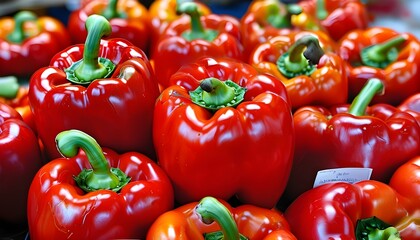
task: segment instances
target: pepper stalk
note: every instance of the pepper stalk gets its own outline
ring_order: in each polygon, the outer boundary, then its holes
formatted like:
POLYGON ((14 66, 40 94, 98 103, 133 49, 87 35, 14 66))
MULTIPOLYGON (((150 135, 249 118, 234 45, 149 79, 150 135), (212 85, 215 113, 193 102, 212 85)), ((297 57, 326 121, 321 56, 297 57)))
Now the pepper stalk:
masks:
POLYGON ((372 218, 362 219, 357 221, 356 228, 356 240, 401 240, 398 230, 396 228, 376 217, 370 217, 372 218))
POLYGON ((408 39, 402 36, 397 36, 383 43, 370 46, 363 49, 360 54, 362 63, 367 66, 373 67, 380 68, 384 69, 398 58, 399 52, 398 47, 402 44, 408 39))
POLYGON ((222 81, 216 78, 208 78, 203 80, 202 80, 199 87, 189 93, 193 102, 198 105, 210 110, 215 111, 221 108, 228 107, 235 107, 244 100, 246 89, 242 87, 230 80, 222 81))
POLYGON ((194 210, 198 215, 203 223, 210 224, 215 221, 217 222, 221 229, 221 231, 209 233, 204 234, 205 240, 244 240, 249 239, 239 233, 238 228, 234 219, 232 215, 228 209, 221 203, 213 197, 204 197, 198 204, 194 210))
POLYGON ((105 58, 99 57, 99 53, 101 38, 112 33, 112 27, 108 20, 103 16, 94 14, 89 16, 85 24, 88 33, 84 47, 83 58, 73 64, 64 71, 66 71, 67 79, 72 82, 78 84, 88 84, 96 79, 105 78, 111 75, 115 68, 115 64, 110 60, 105 58))
POLYGON ((191 30, 187 30, 183 32, 182 37, 187 40, 190 41, 198 39, 202 39, 210 42, 214 40, 218 36, 219 32, 211 29, 205 29, 201 21, 201 14, 198 6, 196 3, 188 1, 181 1, 177 3, 177 14, 186 14, 190 16, 191 22, 191 30))
POLYGON ((375 95, 379 94, 383 94, 384 90, 384 86, 383 82, 379 79, 375 78, 370 78, 360 92, 354 99, 351 104, 349 108, 349 113, 355 116, 361 116, 365 115, 366 109, 375 95))
POLYGON ((18 93, 20 85, 19 86, 18 79, 14 76, 8 76, 4 77, 0 77, 0 97, 3 97, 8 99, 12 99, 16 97, 18 93))
POLYGON ((102 13, 101 15, 105 17, 105 18, 109 20, 115 18, 126 18, 126 14, 123 12, 118 11, 117 4, 118 6, 118 0, 109 0, 109 1, 106 8, 105 9, 102 13))
POLYGON ((305 35, 299 39, 289 48, 287 52, 280 56, 277 61, 277 67, 280 72, 286 77, 291 78, 302 75, 311 75, 316 69, 315 65, 319 63, 320 58, 325 54, 320 45, 318 38, 312 35, 305 35))
POLYGON ((56 140, 57 147, 59 151, 63 156, 69 158, 74 157, 78 154, 80 147, 85 153, 88 160, 92 167, 92 169, 83 169, 81 173, 77 176, 75 176, 75 180, 78 186, 85 191, 89 192, 106 189, 118 192, 132 179, 118 168, 111 168, 103 153, 101 148, 94 138, 84 132, 77 130, 68 130, 62 132, 57 135, 56 140))
POLYGON ((21 44, 27 37, 24 30, 24 26, 25 22, 31 21, 35 21, 37 20, 37 16, 33 13, 29 11, 21 11, 14 15, 14 17, 15 25, 13 31, 8 35, 7 36, 7 40, 13 43, 21 44))

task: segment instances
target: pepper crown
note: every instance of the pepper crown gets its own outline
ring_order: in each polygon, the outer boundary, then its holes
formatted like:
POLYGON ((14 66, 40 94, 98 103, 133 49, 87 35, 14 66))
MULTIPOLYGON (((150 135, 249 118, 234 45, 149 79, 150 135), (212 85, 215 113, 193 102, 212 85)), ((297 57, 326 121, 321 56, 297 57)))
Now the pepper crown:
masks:
POLYGON ((78 84, 90 84, 94 79, 105 78, 111 75, 115 68, 115 64, 110 60, 105 58, 99 57, 100 42, 102 37, 108 35, 112 32, 112 28, 108 20, 103 16, 94 14, 89 16, 86 22, 86 28, 88 33, 84 47, 83 58, 73 64, 64 71, 66 71, 67 79, 72 82, 78 84))
POLYGON ((401 240, 398 230, 385 222, 374 216, 366 219, 358 220, 356 226, 356 240, 401 240))
POLYGON ((216 221, 220 227, 222 231, 207 233, 204 236, 206 240, 244 240, 248 239, 239 233, 238 228, 234 219, 232 215, 228 209, 221 203, 213 197, 204 197, 198 204, 194 210, 201 217, 201 221, 206 224, 210 224, 214 221, 216 221))
POLYGON ((109 1, 106 8, 105 9, 102 13, 101 15, 105 17, 105 18, 109 20, 115 18, 125 18, 127 17, 125 13, 120 11, 119 12, 117 7, 118 3, 118 0, 109 0, 109 1))
POLYGON ((324 54, 324 52, 320 46, 318 38, 312 35, 305 35, 299 39, 290 47, 288 51, 279 57, 277 61, 277 67, 280 72, 286 77, 291 78, 302 75, 311 75, 316 69, 316 65, 324 54))
POLYGON ((302 13, 302 9, 299 5, 295 4, 289 4, 285 5, 286 13, 282 13, 281 9, 279 9, 279 4, 276 0, 271 5, 267 7, 268 12, 267 13, 267 20, 273 27, 278 28, 288 28, 292 27, 291 20, 292 15, 297 15, 301 13, 302 13))
POLYGON ((24 27, 24 23, 30 21, 35 21, 37 20, 37 16, 33 13, 29 11, 21 11, 14 15, 14 17, 15 25, 13 31, 8 35, 7 36, 7 40, 13 43, 21 44, 27 37, 25 34, 24 27))
POLYGON ((242 87, 230 80, 222 81, 216 78, 208 78, 201 81, 200 86, 195 89, 194 91, 190 91, 191 98, 194 103, 207 109, 215 111, 221 108, 228 107, 235 107, 244 100, 246 89, 242 87))
POLYGON ((219 32, 211 29, 205 29, 201 21, 201 14, 197 4, 193 2, 182 1, 177 4, 177 14, 188 14, 191 19, 191 30, 187 30, 183 32, 182 37, 187 40, 190 41, 197 39, 203 39, 210 42, 214 40, 218 36, 219 32))
POLYGON ((80 148, 84 151, 93 169, 85 169, 77 176, 75 178, 77 185, 86 192, 90 192, 105 189, 117 192, 121 190, 131 179, 118 168, 111 168, 103 153, 101 148, 94 138, 83 132, 78 130, 69 130, 61 132, 57 135, 56 140, 57 147, 60 153, 65 157, 70 158, 76 156, 78 153, 80 148))
POLYGON ((379 68, 386 68, 390 64, 395 61, 398 57, 399 53, 398 47, 406 41, 406 38, 402 36, 397 36, 383 43, 370 46, 363 49, 360 54, 362 63, 367 66, 379 68))

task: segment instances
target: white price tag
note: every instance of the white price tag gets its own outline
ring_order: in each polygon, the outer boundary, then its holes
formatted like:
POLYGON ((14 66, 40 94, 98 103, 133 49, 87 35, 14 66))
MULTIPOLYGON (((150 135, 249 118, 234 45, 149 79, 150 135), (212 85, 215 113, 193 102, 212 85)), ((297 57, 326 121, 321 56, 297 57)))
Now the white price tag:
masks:
POLYGON ((316 187, 323 184, 334 182, 342 182, 353 183, 358 182, 364 180, 369 180, 372 172, 372 168, 336 168, 332 169, 319 170, 316 176, 313 187, 316 187))

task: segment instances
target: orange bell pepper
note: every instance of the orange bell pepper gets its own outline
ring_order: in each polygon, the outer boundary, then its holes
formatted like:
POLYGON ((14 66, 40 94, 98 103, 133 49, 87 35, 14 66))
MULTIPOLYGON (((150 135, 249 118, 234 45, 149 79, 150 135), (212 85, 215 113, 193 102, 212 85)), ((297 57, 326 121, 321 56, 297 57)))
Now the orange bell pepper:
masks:
POLYGON ((219 239, 232 240, 243 239, 255 240, 260 239, 293 240, 297 240, 289 230, 289 226, 282 213, 276 210, 257 207, 253 205, 244 205, 234 208, 224 201, 211 197, 205 197, 199 202, 193 202, 179 207, 163 214, 153 223, 148 232, 147 240, 182 240, 219 239))
POLYGON ((348 83, 345 69, 345 65, 340 57, 333 52, 334 48, 334 44, 330 38, 321 32, 302 31, 290 33, 289 35, 273 37, 268 42, 258 45, 250 56, 250 64, 258 70, 275 76, 284 83, 291 101, 293 110, 306 105, 319 104, 326 105, 341 104, 347 102, 348 83))

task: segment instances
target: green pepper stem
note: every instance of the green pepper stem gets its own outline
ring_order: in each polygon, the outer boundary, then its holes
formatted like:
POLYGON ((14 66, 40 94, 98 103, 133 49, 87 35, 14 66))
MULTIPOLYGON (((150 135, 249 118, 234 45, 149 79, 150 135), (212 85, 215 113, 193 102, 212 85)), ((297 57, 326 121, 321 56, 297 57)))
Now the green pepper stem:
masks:
POLYGON ((235 96, 235 92, 233 88, 228 87, 225 83, 215 78, 209 78, 204 80, 200 83, 200 87, 204 90, 203 95, 203 99, 207 104, 212 105, 224 105, 228 103, 233 100, 235 96))
POLYGON ((207 41, 212 41, 217 37, 218 33, 217 31, 209 29, 205 29, 201 21, 201 14, 200 12, 197 4, 193 2, 182 1, 182 2, 177 3, 177 13, 180 14, 187 14, 190 16, 191 22, 191 30, 189 30, 185 31, 182 35, 186 40, 191 41, 197 39, 203 39, 207 41))
MULTIPOLYGON (((228 209, 221 203, 213 197, 204 197, 198 204, 195 209, 195 212, 201 217, 201 221, 206 224, 210 224, 214 221, 216 221, 220 227, 224 237, 217 239, 230 240, 234 240, 243 239, 244 237, 239 234, 238 228, 234 219, 232 215, 228 209)), ((208 233, 205 235, 205 239, 215 239, 211 236, 218 233, 208 233)))
POLYGON ((19 86, 18 79, 14 76, 7 76, 5 77, 1 77, 0 80, 0 97, 9 98, 7 99, 12 99, 16 97, 19 90, 20 84, 19 86))
POLYGON ((103 189, 107 189, 115 191, 119 191, 128 182, 125 175, 119 176, 123 172, 117 174, 110 168, 109 164, 104 155, 101 148, 94 138, 83 132, 78 130, 69 130, 59 133, 56 137, 56 142, 58 150, 63 156, 68 158, 75 157, 80 149, 84 151, 89 162, 93 169, 84 169, 75 179, 79 186, 84 190, 88 192, 103 189))
POLYGON ((293 15, 297 15, 301 13, 302 13, 302 9, 299 5, 295 4, 289 4, 285 5, 286 11, 284 15, 281 10, 280 12, 279 6, 277 2, 273 2, 273 4, 268 7, 267 20, 270 24, 271 25, 276 28, 289 28, 292 26, 291 21, 291 16, 293 15))
POLYGON ((374 217, 363 219, 358 220, 356 224, 355 234, 356 236, 356 240, 401 240, 398 230, 394 227, 389 224, 384 222, 378 218, 374 216, 374 217))
POLYGON ((316 15, 319 20, 323 20, 327 18, 328 14, 328 13, 325 6, 325 0, 317 0, 316 5, 316 15))
POLYGON ((225 107, 232 106, 232 107, 237 105, 243 101, 246 89, 229 80, 225 81, 222 81, 216 78, 208 78, 201 81, 200 86, 195 90, 190 92, 190 95, 193 102, 199 105, 208 109, 215 110, 225 107))
POLYGON ((381 80, 380 80, 376 78, 370 78, 360 92, 354 99, 351 104, 349 108, 349 113, 355 116, 362 116, 365 114, 367 106, 368 106, 375 95, 383 93, 384 89, 384 85, 381 80))
POLYGON ((397 36, 383 43, 367 47, 362 50, 360 54, 361 56, 362 63, 367 66, 375 67, 380 68, 384 68, 397 59, 398 55, 398 47, 407 40, 404 36, 397 36))
POLYGON ((115 64, 108 59, 99 57, 99 53, 101 38, 112 33, 112 29, 111 25, 107 19, 103 16, 94 14, 89 16, 85 24, 88 33, 84 47, 83 55, 83 59, 80 60, 71 65, 67 70, 66 68, 67 79, 72 82, 78 84, 88 84, 94 80, 101 78, 105 78, 111 74, 115 68, 115 64))
POLYGON ((119 12, 117 6, 118 4, 118 0, 109 0, 109 1, 105 9, 102 13, 101 15, 105 17, 105 18, 109 20, 115 18, 121 18, 125 17, 123 13, 119 12))
POLYGON ((277 66, 280 72, 285 76, 289 78, 301 75, 309 75, 313 73, 316 68, 314 65, 318 64, 319 60, 324 54, 324 52, 320 45, 317 37, 308 34, 302 37, 295 42, 289 49, 285 54, 281 55, 277 61, 277 66))
POLYGON ((28 21, 35 21, 37 20, 37 16, 32 12, 28 11, 21 11, 14 15, 14 19, 15 23, 13 31, 7 36, 7 40, 13 43, 21 44, 26 38, 24 30, 24 23, 28 21))

